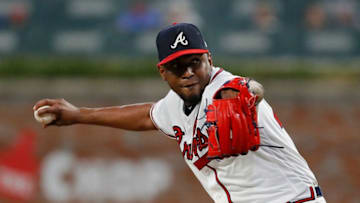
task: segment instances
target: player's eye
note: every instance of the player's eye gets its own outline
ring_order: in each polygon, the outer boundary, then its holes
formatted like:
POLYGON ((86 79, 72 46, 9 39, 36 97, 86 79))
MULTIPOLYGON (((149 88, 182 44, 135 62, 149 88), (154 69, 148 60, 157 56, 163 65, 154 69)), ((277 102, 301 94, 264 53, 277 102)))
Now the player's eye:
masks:
POLYGON ((196 58, 194 58, 191 62, 192 65, 198 65, 200 63, 200 59, 196 58))
POLYGON ((184 70, 184 68, 178 64, 176 63, 172 63, 174 64, 170 64, 166 67, 168 71, 169 71, 174 74, 178 76, 181 76, 183 74, 184 70))
POLYGON ((176 63, 172 63, 168 64, 165 66, 167 70, 174 71, 178 68, 178 64, 176 63))
POLYGON ((178 69, 178 64, 177 63, 173 63, 172 65, 171 63, 170 69, 174 70, 178 69))

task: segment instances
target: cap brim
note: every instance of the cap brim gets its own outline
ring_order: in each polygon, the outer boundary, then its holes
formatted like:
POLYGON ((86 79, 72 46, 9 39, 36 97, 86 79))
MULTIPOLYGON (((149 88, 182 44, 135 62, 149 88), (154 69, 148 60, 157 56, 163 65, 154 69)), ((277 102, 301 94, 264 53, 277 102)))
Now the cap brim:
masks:
POLYGON ((182 50, 174 53, 168 56, 162 60, 157 64, 158 67, 165 64, 166 63, 167 63, 181 56, 191 54, 196 54, 207 53, 210 51, 206 49, 185 49, 187 50, 182 50))

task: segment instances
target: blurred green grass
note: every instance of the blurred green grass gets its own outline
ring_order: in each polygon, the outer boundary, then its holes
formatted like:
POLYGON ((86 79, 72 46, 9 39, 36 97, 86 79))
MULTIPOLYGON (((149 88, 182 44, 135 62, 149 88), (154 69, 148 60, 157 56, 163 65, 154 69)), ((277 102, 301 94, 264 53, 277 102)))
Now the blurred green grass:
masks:
MULTIPOLYGON (((0 77, 13 78, 44 77, 48 78, 55 77, 113 77, 126 78, 157 77, 158 74, 156 66, 157 62, 155 58, 125 58, 109 57, 105 58, 77 57, 55 57, 33 56, 16 56, 12 57, 0 58, 0 77)), ((219 58, 214 61, 215 65, 219 66, 236 74, 261 79, 335 79, 359 81, 360 77, 360 61, 351 59, 347 60, 326 60, 304 59, 276 59, 272 58, 254 59, 249 58, 245 59, 233 59, 219 58)))

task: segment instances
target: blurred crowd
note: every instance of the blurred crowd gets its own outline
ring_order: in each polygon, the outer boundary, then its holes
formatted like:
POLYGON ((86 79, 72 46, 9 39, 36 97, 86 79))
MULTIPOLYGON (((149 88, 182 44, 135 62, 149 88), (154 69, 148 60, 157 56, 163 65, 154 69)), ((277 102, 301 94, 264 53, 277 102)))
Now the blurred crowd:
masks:
POLYGON ((12 29, 21 27, 25 24, 28 23, 29 17, 30 7, 29 3, 21 2, 17 2, 13 3, 9 2, 1 2, 0 13, 0 30, 12 29))
POLYGON ((324 0, 322 1, 318 1, 308 5, 305 14, 305 22, 307 28, 312 30, 335 29, 353 29, 360 30, 359 7, 359 2, 352 0, 324 0))
MULTIPOLYGON (((205 7, 207 6, 205 1, 194 2, 189 0, 182 0, 178 1, 170 0, 163 1, 153 0, 137 0, 133 1, 123 0, 119 7, 115 2, 107 0, 103 2, 98 0, 87 1, 81 0, 65 1, 65 9, 69 11, 74 9, 76 13, 76 5, 82 6, 97 1, 101 4, 106 4, 110 3, 115 9, 106 9, 99 17, 107 15, 111 15, 115 17, 115 24, 121 31, 130 32, 142 31, 155 28, 175 22, 191 22, 200 26, 206 19, 208 15, 215 15, 214 17, 219 17, 229 15, 233 15, 234 19, 240 21, 238 26, 249 24, 261 30, 271 30, 287 16, 280 16, 284 9, 291 7, 291 1, 275 0, 269 1, 259 0, 229 1, 222 4, 228 4, 229 11, 218 10, 218 13, 212 13, 204 14, 199 11, 198 7, 205 7), (290 4, 285 8, 285 4, 290 4)), ((304 9, 293 7, 290 12, 298 12, 297 10, 303 10, 302 15, 302 19, 297 19, 304 22, 306 28, 311 29, 347 28, 360 29, 359 20, 359 2, 355 0, 313 0, 302 3, 304 9)), ((2 0, 0 3, 0 30, 12 29, 28 23, 42 23, 40 22, 31 22, 31 16, 42 9, 46 9, 46 7, 38 7, 35 1, 24 0, 20 1, 2 0)), ((88 18, 100 9, 88 5, 89 8, 77 11, 87 13, 88 18)), ((63 9, 64 7, 59 5, 57 9, 63 9)), ((54 16, 48 16, 50 19, 54 16)), ((86 14, 82 16, 86 17, 86 14)))
MULTIPOLYGON (((232 0, 221 2, 201 0, 197 1, 183 0, 136 0, 132 1, 128 0, 119 1, 109 0, 57 0, 49 1, 21 0, 17 1, 7 0, 0 0, 0 53, 6 53, 16 50, 29 51, 27 50, 53 51, 58 52, 68 48, 80 51, 84 49, 91 52, 112 50, 117 52, 127 47, 136 47, 145 52, 153 49, 150 40, 159 29, 174 22, 190 22, 196 24, 210 36, 211 40, 216 41, 215 46, 225 43, 221 38, 212 36, 215 32, 219 35, 233 35, 239 32, 255 32, 261 36, 287 32, 295 29, 299 33, 305 33, 314 31, 327 32, 337 31, 352 32, 344 38, 359 37, 360 25, 360 2, 353 0, 313 0, 307 1, 285 0, 244 0, 240 1, 232 0), (85 35, 83 40, 77 40, 78 35, 85 35), (13 49, 9 44, 9 39, 13 39, 13 49), (128 44, 121 47, 121 41, 127 41, 128 44), (76 31, 75 38, 70 31, 76 31), (73 42, 82 44, 77 47, 73 42), (91 44, 91 40, 100 42, 91 44), (29 43, 30 40, 39 43, 29 43), (138 44, 131 44, 138 40, 138 44), (87 32, 92 34, 87 37, 87 32), (37 44, 42 44, 39 49, 37 44)), ((295 40, 303 36, 297 36, 295 40)))

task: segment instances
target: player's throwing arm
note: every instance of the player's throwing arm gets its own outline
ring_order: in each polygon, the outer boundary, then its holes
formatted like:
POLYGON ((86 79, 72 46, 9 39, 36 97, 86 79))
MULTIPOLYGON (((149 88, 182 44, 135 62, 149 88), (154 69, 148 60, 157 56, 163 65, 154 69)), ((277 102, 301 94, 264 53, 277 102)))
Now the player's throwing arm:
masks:
POLYGON ((156 129, 151 120, 149 114, 152 103, 143 103, 128 105, 107 107, 95 108, 77 107, 63 99, 44 99, 37 102, 33 108, 35 118, 38 122, 42 123, 44 127, 51 126, 51 125, 62 126, 77 124, 86 124, 99 125, 137 131, 150 130, 154 130, 156 129))

